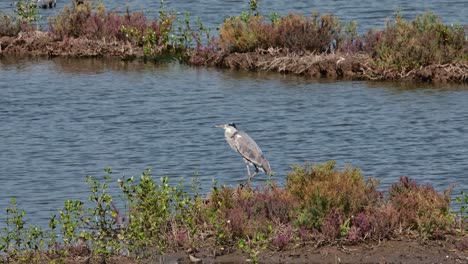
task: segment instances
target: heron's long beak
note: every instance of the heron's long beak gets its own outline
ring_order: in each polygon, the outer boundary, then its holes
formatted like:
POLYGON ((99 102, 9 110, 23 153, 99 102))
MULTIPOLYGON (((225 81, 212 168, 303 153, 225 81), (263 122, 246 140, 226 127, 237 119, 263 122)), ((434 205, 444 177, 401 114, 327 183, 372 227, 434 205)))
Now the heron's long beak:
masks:
POLYGON ((225 125, 215 125, 215 127, 220 128, 224 128, 225 125))

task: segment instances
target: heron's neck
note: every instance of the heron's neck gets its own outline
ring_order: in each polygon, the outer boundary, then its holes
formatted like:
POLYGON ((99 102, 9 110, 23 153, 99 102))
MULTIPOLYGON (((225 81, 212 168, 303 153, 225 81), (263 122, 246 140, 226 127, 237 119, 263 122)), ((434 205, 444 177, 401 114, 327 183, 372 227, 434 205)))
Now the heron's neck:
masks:
POLYGON ((228 138, 232 138, 238 131, 237 129, 233 128, 227 128, 225 131, 225 136, 228 138))

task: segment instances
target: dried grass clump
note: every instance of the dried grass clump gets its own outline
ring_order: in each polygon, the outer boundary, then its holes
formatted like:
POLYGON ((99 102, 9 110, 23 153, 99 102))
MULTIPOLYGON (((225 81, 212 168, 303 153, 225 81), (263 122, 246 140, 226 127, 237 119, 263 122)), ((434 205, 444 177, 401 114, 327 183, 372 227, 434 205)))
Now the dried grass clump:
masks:
POLYGON ((5 36, 15 36, 20 32, 21 28, 21 26, 19 22, 14 20, 11 16, 4 14, 0 13, 0 37, 5 36))

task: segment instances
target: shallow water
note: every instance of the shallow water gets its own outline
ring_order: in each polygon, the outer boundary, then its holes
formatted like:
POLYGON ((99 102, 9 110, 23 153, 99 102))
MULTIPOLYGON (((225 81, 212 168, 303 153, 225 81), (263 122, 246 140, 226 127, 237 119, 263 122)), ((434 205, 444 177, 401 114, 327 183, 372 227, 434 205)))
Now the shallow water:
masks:
MULTIPOLYGON (((455 194, 468 189, 468 86, 436 87, 421 85, 315 80, 278 74, 254 73, 190 67, 176 64, 157 66, 140 62, 128 62, 101 60, 56 59, 50 60, 30 59, 22 60, 2 58, 0 62, 0 176, 0 211, 4 213, 11 197, 17 198, 19 206, 27 210, 27 219, 46 226, 48 218, 60 208, 67 199, 86 200, 88 194, 85 175, 102 176, 104 167, 112 166, 114 180, 122 176, 138 176, 145 168, 152 168, 156 177, 168 175, 174 184, 181 178, 199 177, 204 192, 208 191, 215 179, 219 184, 234 185, 246 181, 246 171, 242 159, 227 146, 222 130, 212 127, 216 124, 234 121, 255 139, 264 152, 276 174, 275 179, 282 185, 291 165, 310 161, 315 163, 336 160, 339 168, 349 164, 362 168, 364 175, 379 178, 384 189, 404 175, 411 176, 420 182, 433 184, 440 191, 454 184, 455 194)), ((253 179, 255 185, 265 184, 266 178, 262 173, 253 179)))

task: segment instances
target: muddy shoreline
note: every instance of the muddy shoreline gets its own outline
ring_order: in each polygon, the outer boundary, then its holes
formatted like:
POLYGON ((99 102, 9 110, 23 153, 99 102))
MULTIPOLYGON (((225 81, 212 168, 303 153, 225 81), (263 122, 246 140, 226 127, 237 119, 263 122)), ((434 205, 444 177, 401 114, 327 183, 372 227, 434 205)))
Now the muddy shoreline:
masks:
MULTIPOLYGON (((258 263, 375 263, 468 263, 468 253, 455 249, 452 241, 420 241, 409 239, 401 239, 399 240, 391 240, 369 243, 369 242, 356 245, 331 245, 319 247, 311 246, 300 246, 294 249, 282 251, 276 251, 268 249, 261 252, 258 257, 258 263)), ((238 250, 215 257, 210 251, 191 253, 180 251, 163 255, 155 254, 147 258, 138 260, 131 258, 120 256, 113 256, 106 263, 218 263, 249 263, 253 261, 247 255, 238 250)), ((76 256, 69 256, 64 263, 98 263, 99 260, 81 255, 76 256)))
MULTIPOLYGON (((452 245, 448 242, 432 241, 421 242, 409 240, 393 240, 355 245, 335 245, 320 247, 307 246, 282 252, 278 252, 267 250, 260 255, 259 259, 259 263, 465 263, 468 259, 468 255, 454 250, 452 245)), ((245 263, 249 258, 237 252, 215 258, 208 258, 204 259, 204 263, 245 263)))
MULTIPOLYGON (((372 62, 372 58, 364 54, 320 54, 308 53, 298 54, 279 49, 259 49, 254 52, 236 53, 228 53, 224 51, 219 51, 195 64, 203 66, 213 66, 221 68, 255 71, 267 71, 300 75, 313 78, 325 78, 351 80, 412 81, 430 83, 468 83, 468 64, 462 63, 454 63, 431 65, 408 71, 399 72, 394 70, 378 68, 372 62)), ((60 40, 54 39, 54 35, 48 32, 38 31, 20 33, 15 37, 5 36, 0 38, 0 56, 66 57, 75 58, 118 58, 122 60, 146 60, 143 48, 129 42, 98 40, 93 40, 83 37, 60 40)), ((194 50, 189 50, 188 54, 196 55, 194 50)))

